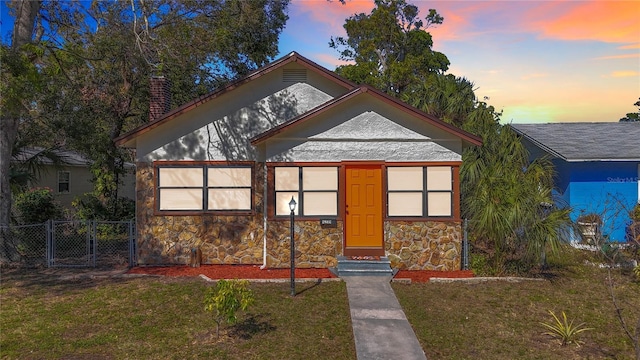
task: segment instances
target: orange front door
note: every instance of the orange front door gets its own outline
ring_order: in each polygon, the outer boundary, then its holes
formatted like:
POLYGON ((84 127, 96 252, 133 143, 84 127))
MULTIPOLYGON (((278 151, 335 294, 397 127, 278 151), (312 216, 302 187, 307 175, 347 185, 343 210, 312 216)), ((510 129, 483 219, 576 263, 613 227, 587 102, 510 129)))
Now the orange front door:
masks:
POLYGON ((378 165, 347 165, 346 170, 345 233, 345 255, 349 256, 360 255, 384 255, 383 238, 382 193, 382 168, 378 165))

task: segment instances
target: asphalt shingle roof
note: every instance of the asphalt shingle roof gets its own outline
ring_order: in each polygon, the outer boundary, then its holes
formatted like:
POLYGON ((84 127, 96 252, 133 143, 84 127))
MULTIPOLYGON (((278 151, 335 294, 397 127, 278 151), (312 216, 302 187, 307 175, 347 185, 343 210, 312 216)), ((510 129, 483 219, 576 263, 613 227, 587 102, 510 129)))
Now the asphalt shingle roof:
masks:
POLYGON ((552 155, 568 161, 640 161, 640 122, 609 122, 585 123, 557 123, 535 124, 510 124, 515 131, 545 151, 552 155))

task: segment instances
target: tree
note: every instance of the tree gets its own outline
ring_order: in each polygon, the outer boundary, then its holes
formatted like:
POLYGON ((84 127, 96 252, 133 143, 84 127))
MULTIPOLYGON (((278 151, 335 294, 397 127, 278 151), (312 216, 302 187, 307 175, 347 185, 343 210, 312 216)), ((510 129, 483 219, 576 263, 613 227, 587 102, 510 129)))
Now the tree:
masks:
POLYGON ((19 124, 29 118, 32 105, 33 94, 37 90, 39 81, 38 72, 34 62, 37 56, 32 45, 38 38, 34 37, 36 28, 36 19, 40 6, 40 1, 13 1, 9 4, 15 18, 11 46, 2 45, 0 56, 2 68, 0 72, 2 76, 0 91, 3 95, 0 101, 2 109, 0 116, 0 262, 10 260, 14 253, 13 249, 9 248, 8 234, 7 233, 11 215, 11 195, 10 174, 11 154, 17 137, 19 124))
POLYGON ((538 264, 546 268, 546 250, 557 251, 568 241, 571 226, 570 209, 565 207, 558 207, 553 196, 553 186, 554 166, 548 158, 539 158, 530 162, 528 152, 519 138, 508 126, 504 126, 493 120, 496 112, 490 107, 481 104, 469 114, 467 128, 482 136, 483 143, 481 147, 471 148, 465 151, 461 168, 462 211, 465 218, 469 219, 472 236, 477 248, 484 249, 493 260, 493 270, 498 274, 505 272, 510 264, 517 270, 526 271, 532 266, 538 264))
MULTIPOLYGON (((196 1, 180 2, 172 0, 134 1, 66 2, 55 1, 33 2, 16 2, 17 7, 36 4, 34 17, 47 22, 43 36, 37 36, 37 66, 31 64, 30 71, 39 78, 39 89, 18 92, 24 81, 5 82, 3 70, 3 84, 17 94, 15 103, 31 105, 30 109, 22 111, 21 116, 29 115, 29 121, 15 122, 14 132, 32 136, 44 145, 57 145, 78 151, 91 159, 96 192, 107 203, 117 203, 117 184, 130 155, 114 145, 113 140, 122 133, 148 121, 149 78, 154 75, 164 75, 172 84, 172 106, 178 105, 210 91, 233 78, 265 64, 276 55, 278 38, 287 19, 288 0, 224 1, 196 1)), ((2 193, 2 209, 8 214, 10 210, 9 196, 2 193)), ((17 17, 24 12, 16 13, 16 26, 23 23, 17 17)), ((8 151, 3 151, 3 159, 9 159, 8 151)), ((18 47, 16 40, 9 47, 18 47)), ((33 63, 22 61, 25 66, 33 63)))
POLYGON ((622 118, 618 121, 623 122, 636 122, 640 121, 640 97, 638 101, 634 103, 634 106, 638 107, 638 112, 634 113, 627 113, 625 117, 622 118))
POLYGON ((407 4, 406 0, 376 0, 374 9, 368 14, 361 13, 352 16, 346 20, 344 27, 348 38, 340 37, 330 39, 330 46, 339 51, 341 60, 352 61, 356 63, 337 67, 337 73, 356 83, 369 85, 395 96, 401 95, 409 86, 423 83, 431 74, 442 73, 448 69, 449 61, 444 54, 432 50, 433 42, 431 35, 425 30, 430 26, 442 23, 444 19, 433 9, 429 9, 429 14, 425 19, 426 23, 418 18, 418 6, 407 4))
POLYGON ((409 104, 460 128, 464 125, 469 114, 477 107, 478 103, 474 91, 472 82, 463 77, 457 77, 452 74, 435 74, 430 76, 425 82, 412 85, 402 96, 402 100, 409 104))
POLYGON ((249 282, 246 280, 225 280, 223 279, 218 281, 215 287, 210 287, 206 292, 204 301, 205 305, 205 311, 212 312, 216 326, 216 338, 220 336, 220 325, 225 322, 229 324, 235 324, 237 320, 237 312, 240 310, 246 310, 255 300, 253 293, 249 287, 249 282))

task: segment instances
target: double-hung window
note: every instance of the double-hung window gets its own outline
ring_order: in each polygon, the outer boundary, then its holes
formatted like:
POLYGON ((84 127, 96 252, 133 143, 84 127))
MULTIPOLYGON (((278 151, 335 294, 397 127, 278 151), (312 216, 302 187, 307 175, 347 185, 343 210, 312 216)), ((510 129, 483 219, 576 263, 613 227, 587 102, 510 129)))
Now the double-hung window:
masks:
POLYGON ((292 198, 296 201, 297 205, 295 211, 295 215, 312 217, 315 216, 338 216, 338 167, 314 166, 298 167, 300 166, 280 166, 274 168, 275 212, 275 216, 281 216, 290 215, 290 210, 288 205, 292 198))
POLYGON ((452 167, 445 166, 407 167, 393 166, 387 168, 387 212, 389 217, 453 217, 453 184, 452 167))
POLYGON ((252 166, 212 165, 158 165, 157 170, 157 204, 159 211, 216 212, 252 211, 252 166))
POLYGON ((70 172, 68 171, 59 171, 58 174, 58 192, 61 193, 69 193, 70 189, 70 172))

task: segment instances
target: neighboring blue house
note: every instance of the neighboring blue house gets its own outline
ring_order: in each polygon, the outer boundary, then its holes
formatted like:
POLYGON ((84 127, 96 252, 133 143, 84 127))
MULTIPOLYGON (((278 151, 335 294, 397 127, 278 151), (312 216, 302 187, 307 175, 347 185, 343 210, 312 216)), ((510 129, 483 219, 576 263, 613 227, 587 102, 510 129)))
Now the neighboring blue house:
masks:
POLYGON ((640 200, 640 122, 610 122, 608 123, 558 123, 536 124, 511 124, 512 128, 523 137, 524 144, 530 152, 531 158, 537 158, 546 154, 551 157, 557 172, 556 189, 561 197, 573 210, 571 215, 574 222, 580 215, 594 213, 602 216, 602 234, 617 242, 625 241, 625 230, 630 220, 629 212, 640 200))

